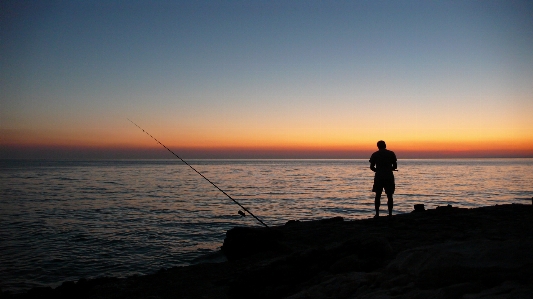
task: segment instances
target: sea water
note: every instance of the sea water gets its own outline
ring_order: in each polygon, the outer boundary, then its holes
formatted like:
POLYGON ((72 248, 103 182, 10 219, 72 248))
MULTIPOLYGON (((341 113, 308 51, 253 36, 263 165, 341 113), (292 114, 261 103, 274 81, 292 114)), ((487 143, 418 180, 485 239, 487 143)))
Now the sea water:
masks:
MULTIPOLYGON (((179 160, 130 160, 72 161, 0 160, 0 281, 2 290, 17 292, 37 286, 56 286, 65 281, 104 276, 123 277, 136 274, 150 274, 162 268, 191 264, 197 258, 218 250, 223 242, 226 231, 236 226, 261 226, 253 217, 239 215, 239 206, 179 160)), ((373 217, 374 213, 373 175, 367 160, 194 160, 189 163, 216 185, 270 226, 282 225, 289 220, 309 220, 340 216, 348 220, 373 217)), ((397 173, 394 214, 412 212, 414 204, 423 204, 428 208, 446 205, 469 208, 488 205, 517 203, 530 204, 533 193, 533 159, 449 159, 443 160, 399 160, 397 173)), ((387 210, 384 203, 382 213, 387 210)))

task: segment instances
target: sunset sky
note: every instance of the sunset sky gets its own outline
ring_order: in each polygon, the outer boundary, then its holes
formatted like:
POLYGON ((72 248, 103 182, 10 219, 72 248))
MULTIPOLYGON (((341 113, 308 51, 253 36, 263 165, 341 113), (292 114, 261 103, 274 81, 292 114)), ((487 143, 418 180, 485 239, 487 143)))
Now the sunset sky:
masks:
POLYGON ((383 139, 399 158, 454 157, 533 157, 533 3, 529 1, 17 1, 7 0, 0 3, 0 158, 173 158, 164 149, 130 122, 129 118, 184 158, 368 158, 376 148, 376 141, 383 139))

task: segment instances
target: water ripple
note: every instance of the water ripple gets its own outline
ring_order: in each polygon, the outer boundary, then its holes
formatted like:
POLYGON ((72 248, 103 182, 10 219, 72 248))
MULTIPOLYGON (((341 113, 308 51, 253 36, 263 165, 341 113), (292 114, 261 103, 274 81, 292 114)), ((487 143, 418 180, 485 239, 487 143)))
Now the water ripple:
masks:
MULTIPOLYGON (((179 161, 171 160, 122 160, 118 161, 0 161, 0 278, 2 289, 16 291, 44 285, 56 286, 63 281, 107 275, 121 277, 129 275, 151 273, 163 268, 188 264, 201 255, 215 252, 222 243, 226 231, 235 226, 258 225, 252 217, 241 217, 238 213, 239 207, 179 161)), ((372 217, 374 208, 372 188, 373 173, 368 171, 368 160, 202 160, 190 162, 220 187, 270 225, 279 225, 293 219, 305 220, 339 216, 351 219, 372 217)), ((400 171, 396 175, 395 213, 410 212, 414 204, 423 203, 429 208, 449 204, 466 207, 529 201, 533 193, 533 159, 479 160, 399 160, 400 171)))

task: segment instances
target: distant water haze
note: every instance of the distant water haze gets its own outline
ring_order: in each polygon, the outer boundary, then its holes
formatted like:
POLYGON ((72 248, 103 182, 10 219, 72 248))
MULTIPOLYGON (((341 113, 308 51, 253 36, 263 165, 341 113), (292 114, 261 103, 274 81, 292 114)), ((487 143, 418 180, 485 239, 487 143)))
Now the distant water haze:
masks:
MULTIPOLYGON (((161 268, 189 264, 193 259, 218 250, 224 239, 226 231, 235 226, 260 226, 251 216, 242 217, 238 213, 239 207, 185 165, 177 160, 121 160, 75 161, 0 160, 0 278, 3 290, 20 291, 34 286, 57 285, 64 281, 103 276, 123 276, 152 273, 161 268)), ((269 225, 282 225, 289 220, 309 220, 340 216, 350 220, 373 217, 374 211, 372 185, 373 175, 367 159, 355 160, 192 160, 192 165, 269 225)), ((412 212, 414 204, 425 204, 427 209, 450 204, 459 207, 475 207, 498 204, 521 203, 532 204, 533 159, 458 159, 410 160, 402 159, 398 161, 394 214, 412 212)))

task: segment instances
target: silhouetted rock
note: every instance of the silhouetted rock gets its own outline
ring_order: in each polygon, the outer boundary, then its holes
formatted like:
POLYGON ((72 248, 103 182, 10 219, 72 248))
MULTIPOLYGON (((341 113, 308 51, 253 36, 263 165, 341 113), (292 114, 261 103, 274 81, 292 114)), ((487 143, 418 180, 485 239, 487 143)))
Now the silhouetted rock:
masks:
POLYGON ((288 249, 279 243, 279 239, 282 237, 281 232, 266 228, 262 229, 257 229, 245 227, 236 227, 231 229, 226 233, 226 237, 222 246, 221 249, 225 256, 230 260, 234 260, 246 257, 263 252, 282 252, 288 249))
POLYGON ((425 212, 425 209, 424 204, 415 204, 414 207, 414 211, 412 212, 425 212))
POLYGON ((344 218, 339 216, 331 218, 330 218, 319 220, 317 221, 320 223, 326 224, 326 223, 343 222, 344 220, 344 218))
POLYGON ((516 280, 527 276, 528 269, 533 268, 533 240, 508 240, 504 241, 481 239, 462 242, 452 242, 415 248, 401 252, 387 267, 387 271, 409 275, 417 285, 423 288, 437 288, 462 283, 479 283, 485 285, 497 285, 509 280, 516 280))
POLYGON ((65 281, 67 282, 63 282, 60 286, 55 289, 56 293, 59 297, 68 298, 80 297, 81 296, 77 296, 81 289, 77 288, 76 283, 72 281, 65 281))
POLYGON ((295 224, 300 223, 300 220, 290 220, 288 221, 287 221, 285 225, 291 225, 295 224))
POLYGON ((28 291, 27 296, 31 298, 52 298, 53 294, 54 296, 53 289, 50 287, 34 287, 28 291))
POLYGON ((454 211, 454 209, 458 209, 457 207, 453 207, 453 206, 449 204, 446 206, 440 206, 436 207, 436 211, 443 213, 450 213, 454 211))

